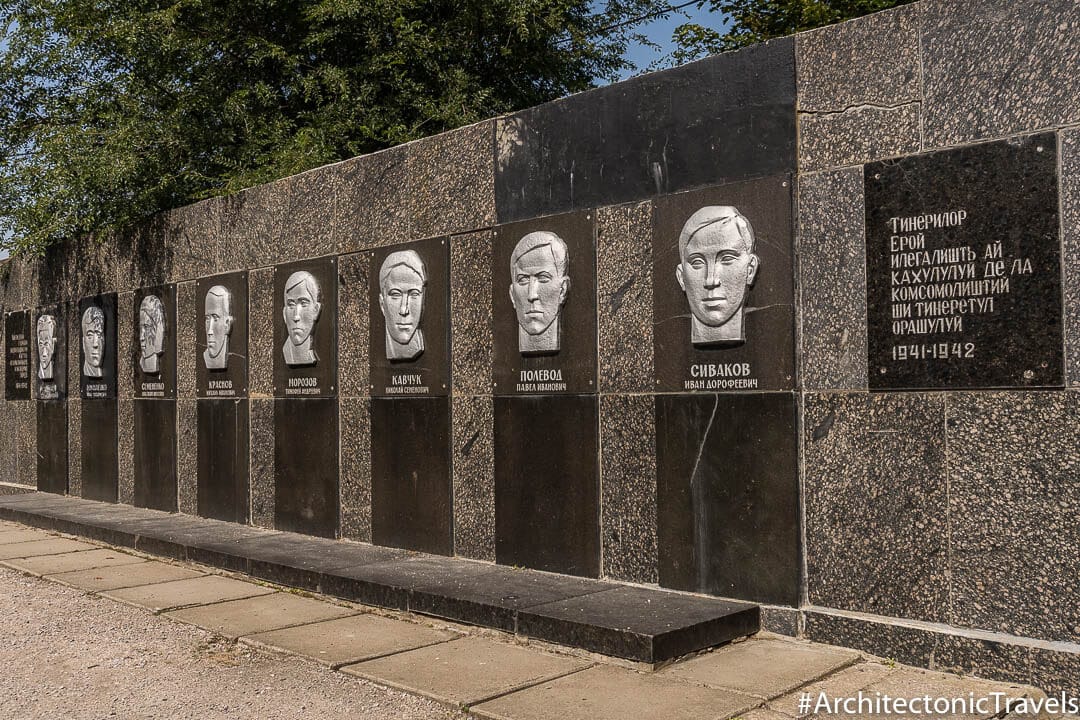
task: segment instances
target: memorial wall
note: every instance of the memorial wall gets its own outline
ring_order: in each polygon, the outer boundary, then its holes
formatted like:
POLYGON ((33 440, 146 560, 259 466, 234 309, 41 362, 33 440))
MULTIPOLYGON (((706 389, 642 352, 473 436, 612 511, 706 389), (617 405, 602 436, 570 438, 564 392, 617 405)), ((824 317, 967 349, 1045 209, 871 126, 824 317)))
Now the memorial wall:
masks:
POLYGON ((0 479, 49 491, 320 536, 755 601, 768 630, 851 646, 908 663, 1055 686, 1080 675, 1080 132, 1080 6, 1072 0, 927 1, 638 78, 180 209, 113 236, 85 238, 3 267, 5 397, 0 414, 0 479))

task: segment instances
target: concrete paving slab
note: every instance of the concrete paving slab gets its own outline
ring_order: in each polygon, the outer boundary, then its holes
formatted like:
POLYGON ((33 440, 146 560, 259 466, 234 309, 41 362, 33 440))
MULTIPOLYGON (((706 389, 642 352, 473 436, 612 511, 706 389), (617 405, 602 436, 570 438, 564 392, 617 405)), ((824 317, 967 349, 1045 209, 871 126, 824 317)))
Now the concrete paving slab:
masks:
POLYGON ((280 649, 299 654, 333 667, 397 653, 460 638, 461 634, 436 629, 417 624, 371 614, 362 614, 313 624, 250 635, 243 639, 257 645, 280 649))
POLYGON ((737 720, 791 720, 791 717, 763 707, 739 715, 737 720))
POLYGON ((55 555, 48 555, 3 561, 3 565, 37 576, 41 576, 93 568, 128 565, 144 562, 143 558, 138 557, 111 549, 102 548, 93 550, 55 555))
POLYGON ((43 531, 25 528, 17 528, 13 526, 9 528, 0 527, 0 545, 48 539, 56 537, 43 531))
MULTIPOLYGON (((895 697, 913 698, 928 696, 932 698, 973 698, 993 697, 990 693, 1003 693, 1000 711, 1004 711, 1007 700, 1024 697, 1046 697, 1042 691, 1023 685, 989 681, 905 667, 895 670, 867 687, 865 692, 873 697, 878 692, 895 697)), ((972 720, 1003 716, 991 698, 986 713, 956 714, 948 717, 972 720)), ((908 715, 913 718, 936 718, 942 715, 930 713, 923 715, 908 715)))
POLYGON ((630 718, 637 720, 716 720, 733 717, 761 704, 761 699, 726 690, 695 685, 670 676, 646 675, 627 669, 610 666, 598 666, 501 697, 469 709, 478 716, 498 720, 623 720, 630 718))
POLYGON ((154 561, 144 561, 136 564, 105 568, 97 568, 50 575, 48 579, 87 591, 96 592, 202 577, 205 573, 171 564, 154 561))
MULTIPOLYGON (((808 692, 815 697, 823 693, 828 697, 847 697, 856 696, 858 692, 881 680, 897 669, 879 663, 871 662, 862 662, 839 671, 822 680, 810 684, 791 693, 768 702, 768 708, 788 717, 797 717, 799 712, 798 706, 801 693, 808 692)), ((807 717, 817 717, 811 714, 807 717)))
POLYGON ((355 610, 326 602, 279 592, 267 595, 209 605, 188 608, 167 613, 169 617, 207 629, 230 638, 234 638, 297 625, 304 625, 357 614, 355 610))
POLYGON ((63 538, 50 537, 46 539, 23 542, 0 546, 0 560, 58 554, 99 549, 99 546, 63 538))
POLYGON ((713 652, 665 668, 661 673, 682 678, 693 682, 758 696, 767 699, 777 697, 821 678, 837 670, 856 663, 861 656, 854 652, 793 641, 766 639, 753 639, 720 648, 713 652))
POLYGON ((342 672, 415 693, 446 703, 470 706, 496 696, 586 668, 590 664, 583 660, 551 654, 538 650, 478 637, 470 637, 342 667, 342 672))
POLYGON ((227 601, 269 594, 275 592, 271 589, 254 584, 216 575, 209 575, 201 577, 106 591, 101 594, 109 598, 159 612, 169 609, 227 601))

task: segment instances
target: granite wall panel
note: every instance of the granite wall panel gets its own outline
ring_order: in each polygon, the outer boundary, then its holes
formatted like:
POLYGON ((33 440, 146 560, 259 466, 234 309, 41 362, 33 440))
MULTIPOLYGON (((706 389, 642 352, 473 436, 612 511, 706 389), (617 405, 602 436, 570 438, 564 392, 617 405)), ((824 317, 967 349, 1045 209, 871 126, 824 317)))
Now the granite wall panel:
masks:
POLYGON ((179 283, 176 287, 176 397, 181 398, 196 398, 196 362, 201 360, 201 353, 197 353, 196 323, 204 317, 203 298, 196 298, 196 290, 195 281, 179 283))
POLYGON ((1015 0, 973 0, 959 4, 950 0, 926 0, 921 4, 921 37, 924 95, 925 148, 930 149, 1080 122, 1080 75, 1074 71, 1080 63, 1080 47, 1075 40, 1080 28, 1080 6, 1073 0, 1041 0, 1037 2, 1019 2, 1015 0))
POLYGON ((341 536, 346 539, 372 543, 371 522, 372 489, 371 468, 371 432, 370 399, 366 398, 342 397, 339 402, 340 452, 341 483, 340 488, 340 506, 341 536))
POLYGON ((413 236, 409 201, 409 178, 406 166, 409 145, 404 145, 344 161, 331 167, 337 176, 337 190, 331 229, 337 254, 344 254, 407 241, 413 236))
MULTIPOLYGON (((192 416, 181 420, 190 423, 192 430, 186 453, 181 449, 180 463, 191 467, 181 471, 181 511, 210 518, 245 524, 249 521, 251 502, 249 492, 249 402, 242 400, 220 399, 200 401, 180 401, 181 414, 192 416)), ((187 433, 181 429, 181 439, 187 433)))
POLYGON ((494 152, 494 121, 486 121, 417 141, 407 146, 406 174, 409 191, 407 198, 411 223, 411 240, 471 231, 495 225, 496 214, 494 152))
POLYGON ((81 467, 79 471, 81 498, 116 503, 118 495, 118 401, 110 399, 88 399, 81 401, 80 431, 81 443, 81 467))
POLYGON ((1080 395, 1074 392, 1014 393, 949 393, 948 420, 949 515, 951 519, 952 624, 1050 640, 1080 642, 1080 608, 1075 601, 1076 579, 1080 574, 1080 531, 1075 520, 1080 510, 1080 486, 1077 482, 1080 453, 1075 440, 1080 431, 1080 395))
MULTIPOLYGON (((176 439, 177 445, 176 458, 177 506, 179 512, 190 515, 198 515, 198 478, 199 474, 198 451, 198 434, 199 426, 197 410, 197 401, 192 399, 181 399, 176 402, 176 439)), ((244 453, 246 458, 247 449, 245 444, 244 453)), ((238 522, 246 522, 246 517, 238 522)))
MULTIPOLYGON (((282 235, 285 217, 290 210, 290 202, 288 177, 273 182, 247 189, 231 197, 228 205, 223 207, 222 224, 222 235, 236 239, 245 254, 238 269, 263 267, 275 264, 283 253, 282 244, 286 242, 282 235)), ((296 246, 294 240, 289 247, 296 246)))
POLYGON ((452 391, 454 395, 489 395, 492 391, 492 348, 493 338, 491 257, 493 234, 490 230, 451 238, 450 254, 451 358, 452 391))
POLYGON ((338 265, 338 340, 339 344, 338 361, 340 397, 366 397, 370 395, 369 362, 370 323, 369 318, 369 272, 370 254, 365 252, 340 257, 338 265))
POLYGON ((805 390, 843 389, 848 390, 865 390, 867 386, 866 259, 863 172, 860 168, 804 176, 799 180, 798 203, 799 209, 798 234, 802 353, 801 375, 805 390))
POLYGON ((177 404, 175 400, 150 400, 134 400, 134 461, 135 471, 134 506, 176 513, 178 507, 177 458, 177 404))
POLYGON ((493 433, 494 413, 492 397, 471 397, 459 396, 452 399, 452 447, 454 552, 459 556, 488 561, 495 561, 495 498, 493 433))
POLYGON ((171 210, 163 214, 165 244, 170 256, 168 282, 174 283, 216 273, 221 265, 220 213, 223 203, 219 197, 171 210))
POLYGON ((135 479, 135 436, 134 399, 121 399, 116 402, 117 412, 117 465, 118 469, 117 492, 117 502, 130 505, 134 505, 135 479))
POLYGON ((948 622, 948 506, 945 447, 945 398, 939 394, 807 394, 804 409, 804 488, 807 584, 811 605, 937 622, 948 622))
POLYGON ((274 530, 275 486, 274 413, 274 399, 253 399, 249 401, 250 424, 250 483, 251 525, 274 530))
POLYGON ((278 242, 269 258, 269 264, 275 264, 307 258, 319 257, 335 253, 335 246, 332 234, 332 221, 335 211, 340 177, 333 166, 323 166, 281 180, 283 186, 280 191, 284 197, 280 202, 285 212, 277 216, 280 227, 276 233, 278 242))
MULTIPOLYGON (((119 398, 132 398, 134 394, 135 371, 134 366, 136 329, 137 315, 133 312, 134 302, 134 292, 126 292, 117 294, 116 315, 117 330, 116 339, 116 346, 117 350, 116 359, 116 393, 119 398)), ((74 336, 81 339, 81 334, 74 336)), ((80 360, 79 366, 83 365, 80 360)))
POLYGON ((15 413, 15 435, 16 469, 15 479, 19 484, 36 487, 37 483, 37 402, 32 400, 26 400, 8 403, 9 409, 14 405, 15 413))
POLYGON ((249 286, 249 340, 248 344, 249 360, 249 396, 254 399, 272 397, 274 393, 273 381, 274 353, 275 306, 274 297, 274 268, 264 268, 251 271, 248 276, 249 286))
POLYGON ((37 409, 36 436, 37 447, 36 468, 36 487, 40 491, 62 494, 66 494, 68 490, 68 426, 67 403, 60 401, 42 401, 37 409))
POLYGON ((600 400, 601 541, 603 562, 602 575, 610 579, 642 583, 658 583, 657 558, 657 488, 655 414, 655 398, 649 395, 601 395, 600 400))
POLYGON ((652 306, 653 302, 653 255, 651 242, 653 231, 652 203, 634 204, 597 210, 597 268, 599 331, 599 383, 601 392, 648 392, 653 389, 654 365, 652 352, 642 350, 653 346, 652 306))
POLYGON ((68 468, 67 474, 68 482, 68 494, 75 497, 82 497, 82 442, 81 438, 82 412, 82 400, 76 396, 67 401, 67 408, 68 468))
POLYGON ((921 128, 920 105, 916 102, 892 108, 858 107, 839 114, 799 114, 799 153, 800 169, 804 172, 854 165, 918 152, 921 147, 920 136, 921 128))
POLYGON ((275 399, 273 412, 274 492, 274 527, 280 530, 331 538, 337 537, 339 532, 339 477, 338 410, 336 398, 314 398, 310 399, 275 399))

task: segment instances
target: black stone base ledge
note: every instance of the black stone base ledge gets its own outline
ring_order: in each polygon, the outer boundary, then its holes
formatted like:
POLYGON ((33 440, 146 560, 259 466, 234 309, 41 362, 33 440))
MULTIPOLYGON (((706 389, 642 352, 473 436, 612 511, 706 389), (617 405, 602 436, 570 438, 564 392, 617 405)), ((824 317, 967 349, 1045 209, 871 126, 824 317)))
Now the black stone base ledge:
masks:
POLYGON ((0 497, 0 518, 89 538, 158 555, 205 564, 364 604, 420 613, 644 663, 656 664, 753 634, 760 628, 760 609, 756 605, 411 552, 248 527, 231 523, 35 492, 0 497))

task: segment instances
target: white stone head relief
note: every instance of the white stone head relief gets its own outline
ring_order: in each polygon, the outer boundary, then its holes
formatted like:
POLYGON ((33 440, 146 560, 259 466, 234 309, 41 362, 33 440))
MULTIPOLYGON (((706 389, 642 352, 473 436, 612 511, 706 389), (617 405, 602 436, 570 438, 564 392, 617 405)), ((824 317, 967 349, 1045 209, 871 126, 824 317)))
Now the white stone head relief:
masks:
POLYGON ((298 271, 291 274, 285 283, 283 315, 288 333, 288 337, 282 349, 286 364, 290 366, 304 366, 317 364, 318 359, 314 346, 314 331, 321 312, 321 292, 318 283, 312 274, 306 271, 298 271))
POLYGON ((755 236, 750 222, 733 206, 712 206, 700 209, 686 221, 678 240, 680 262, 676 268, 676 278, 687 298, 692 316, 692 342, 694 346, 737 345, 745 342, 744 321, 744 305, 759 268, 759 259, 755 252, 755 236))
POLYGON ((569 258, 566 244, 557 234, 547 231, 538 231, 527 234, 518 242, 511 255, 510 266, 511 279, 510 298, 517 316, 519 352, 524 355, 557 353, 560 349, 560 316, 570 288, 568 269, 569 258))
POLYGON ((165 310, 161 299, 153 295, 145 296, 140 304, 139 319, 140 369, 147 374, 158 374, 161 370, 160 358, 163 352, 166 331, 165 310))
POLYGON ((84 311, 81 321, 81 327, 83 354, 83 363, 82 372, 83 376, 98 378, 103 377, 103 367, 105 351, 105 315, 102 309, 92 305, 84 311))
POLYGON ((231 291, 221 285, 216 285, 208 289, 204 303, 204 311, 206 346, 203 355, 205 367, 211 370, 228 368, 228 344, 233 324, 231 291))
POLYGON ((392 252, 383 262, 379 272, 379 303, 385 322, 385 349, 387 360, 411 360, 421 355, 425 350, 423 330, 419 328, 425 300, 427 276, 425 266, 419 254, 412 250, 392 252))
POLYGON ((36 328, 36 341, 38 352, 38 378, 42 380, 54 380, 54 364, 57 341, 56 334, 56 321, 53 315, 45 314, 38 317, 36 328))

